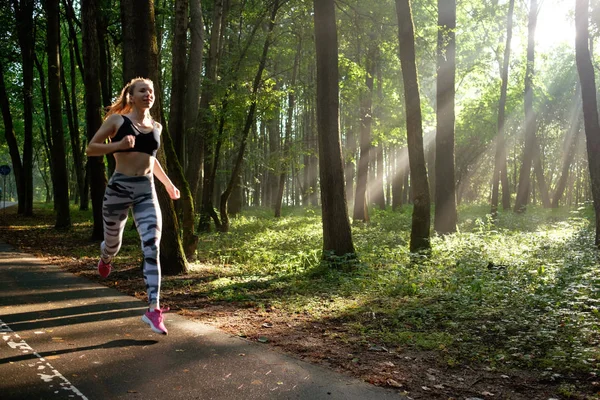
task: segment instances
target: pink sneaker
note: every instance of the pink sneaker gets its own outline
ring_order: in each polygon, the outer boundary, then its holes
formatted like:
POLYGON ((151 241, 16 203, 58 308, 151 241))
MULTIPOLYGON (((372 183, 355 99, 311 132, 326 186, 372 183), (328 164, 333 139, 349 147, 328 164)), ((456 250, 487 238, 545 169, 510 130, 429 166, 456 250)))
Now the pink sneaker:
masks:
POLYGON ((109 263, 105 263, 101 258, 98 264, 98 272, 101 277, 106 278, 108 277, 111 272, 111 270, 112 266, 110 262, 109 263))
POLYGON ((161 334, 167 335, 168 332, 164 324, 164 320, 163 313, 169 311, 169 307, 165 308, 158 308, 153 311, 148 310, 142 317, 142 321, 150 325, 151 329, 155 332, 161 334))

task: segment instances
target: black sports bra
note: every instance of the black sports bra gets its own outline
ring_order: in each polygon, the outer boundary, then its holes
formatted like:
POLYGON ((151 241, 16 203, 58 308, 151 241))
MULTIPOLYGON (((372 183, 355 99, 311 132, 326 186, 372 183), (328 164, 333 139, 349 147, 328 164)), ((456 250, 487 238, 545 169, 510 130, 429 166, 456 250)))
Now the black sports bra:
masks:
POLYGON ((114 151, 117 152, 141 152, 155 157, 160 144, 160 132, 155 123, 153 123, 153 129, 149 132, 143 132, 138 129, 129 118, 122 114, 124 121, 113 138, 111 140, 115 142, 122 140, 126 136, 130 135, 135 136, 135 144, 133 148, 114 151))

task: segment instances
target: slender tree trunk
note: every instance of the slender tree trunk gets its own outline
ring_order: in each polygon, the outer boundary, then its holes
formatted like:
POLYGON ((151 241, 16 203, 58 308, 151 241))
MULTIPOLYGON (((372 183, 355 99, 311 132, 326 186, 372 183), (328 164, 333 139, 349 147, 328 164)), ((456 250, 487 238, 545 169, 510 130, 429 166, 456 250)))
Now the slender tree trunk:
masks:
MULTIPOLYGON (((158 65, 158 51, 155 26, 154 4, 152 0, 121 0, 121 20, 128 22, 123 24, 123 80, 127 81, 138 76, 146 77, 154 81, 155 93, 161 93, 160 87, 158 65)), ((179 233, 179 226, 172 201, 163 186, 164 185, 156 185, 158 198, 161 209, 163 226, 160 248, 160 259, 163 273, 168 276, 186 272, 188 267, 179 233)), ((167 127, 163 127, 162 138, 162 144, 157 154, 157 158, 163 167, 168 172, 165 152, 174 152, 167 127)), ((153 118, 157 121, 161 121, 162 107, 162 99, 158 99, 157 105, 151 111, 153 118)))
MULTIPOLYGON (((77 190, 81 200, 85 197, 86 201, 85 207, 87 207, 87 197, 83 192, 85 184, 85 169, 83 160, 83 156, 79 130, 79 122, 77 117, 78 109, 76 102, 76 97, 72 97, 72 92, 67 85, 62 58, 60 58, 61 64, 61 74, 60 78, 65 101, 65 109, 67 118, 71 148, 73 156, 73 166, 76 178, 77 190)), ((73 59, 71 58, 71 76, 72 90, 76 84, 73 81, 74 77, 75 67, 73 59)), ((79 203, 80 210, 84 209, 84 203, 79 203)), ((71 50, 71 57, 73 55, 71 50)))
POLYGON ((302 41, 299 36, 290 83, 290 89, 288 95, 288 106, 286 122, 284 143, 283 150, 283 161, 280 174, 278 191, 275 206, 275 217, 277 218, 281 217, 281 212, 283 195, 283 191, 287 177, 288 167, 290 163, 290 154, 293 118, 295 105, 295 92, 296 80, 302 46, 302 41))
POLYGON ((595 215, 596 228, 595 245, 600 248, 600 156, 600 126, 598 114, 596 86, 594 69, 588 43, 589 35, 589 0, 576 0, 575 13, 576 33, 576 61, 581 88, 582 102, 588 157, 588 161, 595 215))
POLYGON ((421 113, 419 87, 415 58, 414 29, 410 0, 396 0, 396 4, 399 32, 399 49, 403 80, 406 106, 407 136, 413 205, 412 224, 411 230, 410 251, 414 252, 430 248, 430 200, 429 189, 423 144, 422 118, 421 113))
POLYGON ((47 24, 48 82, 48 88, 52 138, 52 145, 53 182, 56 217, 55 229, 68 229, 71 225, 68 188, 68 177, 62 119, 62 107, 60 86, 61 72, 59 52, 60 44, 59 5, 58 0, 46 0, 45 5, 47 24))
POLYGON ((360 141, 359 139, 360 154, 358 162, 355 200, 354 205, 353 220, 360 220, 364 222, 370 222, 367 198, 367 194, 369 170, 369 163, 372 151, 371 136, 372 112, 372 105, 373 85, 375 69, 374 57, 376 52, 376 45, 371 43, 366 58, 366 79, 365 83, 366 89, 361 93, 360 108, 360 141))
POLYGON ((499 186, 502 185, 502 204, 504 210, 510 209, 510 191, 508 183, 506 154, 505 129, 505 115, 507 92, 509 66, 511 47, 514 7, 514 0, 510 0, 507 18, 507 33, 506 42, 501 73, 502 80, 500 97, 498 109, 498 119, 497 128, 496 147, 491 206, 491 214, 495 216, 497 214, 499 195, 499 186))
POLYGON ((455 114, 455 82, 456 60, 456 42, 455 38, 456 22, 456 0, 438 0, 438 31, 437 54, 438 69, 437 78, 437 114, 435 170, 436 175, 435 184, 435 207, 434 230, 441 235, 456 232, 457 217, 456 202, 456 182, 454 170, 454 136, 455 114))
POLYGON ((514 212, 524 212, 529 201, 529 197, 531 190, 530 186, 531 176, 531 172, 536 142, 535 136, 536 124, 536 118, 533 106, 533 101, 534 97, 533 90, 535 38, 535 33, 537 21, 537 0, 531 0, 529 14, 527 57, 527 64, 525 76, 525 89, 524 98, 525 120, 525 142, 523 154, 523 161, 521 165, 517 195, 514 208, 514 212))
POLYGON ((569 128, 565 136, 563 152, 563 159, 560 177, 559 177, 554 195, 552 199, 552 208, 558 208, 561 199, 563 195, 569 179, 569 172, 572 167, 577 148, 577 143, 580 135, 579 134, 581 130, 581 118, 580 118, 582 111, 581 92, 581 88, 578 82, 576 92, 576 97, 574 100, 575 107, 572 108, 571 112, 569 128))
POLYGON ((317 125, 319 141, 319 163, 320 169, 323 236, 323 257, 327 259, 332 256, 337 257, 347 256, 354 257, 355 255, 345 196, 343 164, 339 128, 339 85, 337 33, 334 0, 314 0, 314 19, 317 71, 317 125))
POLYGON ((0 109, 2 113, 4 125, 4 133, 7 145, 8 145, 12 164, 12 168, 15 178, 18 200, 18 213, 23 214, 24 201, 21 199, 25 199, 25 190, 23 176, 23 169, 20 156, 17 139, 15 134, 13 120, 10 109, 10 104, 8 95, 5 86, 4 67, 0 58, 0 109))

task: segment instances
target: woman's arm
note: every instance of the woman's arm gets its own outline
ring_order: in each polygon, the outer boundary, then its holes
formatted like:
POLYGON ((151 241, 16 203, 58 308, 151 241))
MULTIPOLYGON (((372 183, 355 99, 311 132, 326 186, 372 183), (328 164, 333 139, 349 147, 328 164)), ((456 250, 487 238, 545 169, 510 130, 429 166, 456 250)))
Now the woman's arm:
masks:
POLYGON ((158 160, 154 158, 153 172, 157 179, 161 181, 165 187, 171 199, 175 200, 180 198, 180 191, 174 186, 172 182, 166 174, 158 160))
POLYGON ((86 156, 102 156, 113 152, 117 150, 124 150, 135 147, 135 137, 130 135, 117 142, 105 143, 107 139, 113 137, 123 120, 122 116, 118 114, 113 114, 103 122, 101 126, 90 141, 86 149, 86 156))

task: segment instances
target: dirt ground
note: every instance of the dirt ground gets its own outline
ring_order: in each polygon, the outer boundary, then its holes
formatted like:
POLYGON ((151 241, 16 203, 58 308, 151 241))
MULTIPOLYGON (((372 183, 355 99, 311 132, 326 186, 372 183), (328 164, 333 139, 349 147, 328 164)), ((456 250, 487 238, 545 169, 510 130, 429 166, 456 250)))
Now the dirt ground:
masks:
MULTIPOLYGON (((563 377, 553 380, 552 375, 522 370, 504 371, 495 371, 476 365, 458 365, 450 367, 434 352, 417 352, 405 349, 369 345, 358 337, 354 337, 341 321, 316 318, 307 313, 290 314, 269 306, 259 308, 250 304, 222 303, 210 302, 205 298, 177 289, 163 289, 161 293, 162 304, 170 307, 171 311, 217 327, 233 335, 243 337, 260 345, 273 347, 306 361, 322 365, 379 386, 392 387, 410 398, 426 400, 493 399, 545 400, 554 399, 600 399, 600 378, 593 376, 563 377)), ((146 298, 140 268, 136 265, 125 265, 117 263, 110 277, 104 280, 98 276, 95 267, 97 259, 66 257, 60 254, 75 254, 74 249, 82 248, 82 241, 61 237, 59 241, 38 232, 34 234, 26 230, 14 230, 1 225, 0 237, 21 250, 45 259, 49 264, 58 265, 69 271, 142 299, 146 298)), ((181 279, 202 279, 201 275, 163 277, 163 282, 181 279)), ((97 244, 86 242, 85 247, 96 248, 97 244)), ((165 288, 182 286, 165 284, 165 288)))

